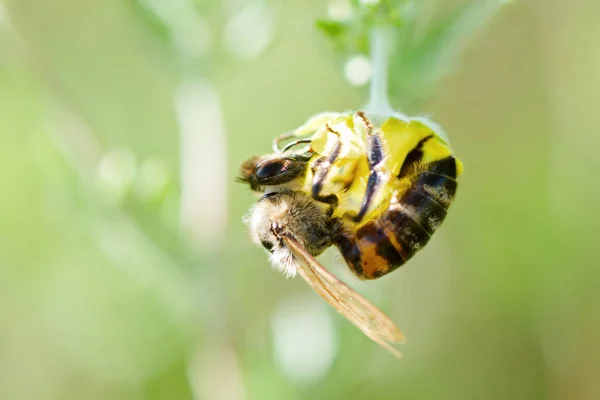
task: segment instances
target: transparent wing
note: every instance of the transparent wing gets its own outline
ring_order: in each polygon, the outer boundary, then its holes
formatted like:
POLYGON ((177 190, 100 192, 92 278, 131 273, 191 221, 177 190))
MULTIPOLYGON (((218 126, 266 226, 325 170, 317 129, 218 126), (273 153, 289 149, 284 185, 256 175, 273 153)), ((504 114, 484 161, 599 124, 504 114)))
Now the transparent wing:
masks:
POLYGON ((396 325, 382 312, 362 296, 350 288, 325 269, 305 248, 289 235, 284 235, 283 239, 289 248, 299 260, 298 273, 321 296, 327 301, 340 313, 361 330, 367 336, 397 357, 401 357, 401 353, 391 344, 405 343, 405 337, 396 325))

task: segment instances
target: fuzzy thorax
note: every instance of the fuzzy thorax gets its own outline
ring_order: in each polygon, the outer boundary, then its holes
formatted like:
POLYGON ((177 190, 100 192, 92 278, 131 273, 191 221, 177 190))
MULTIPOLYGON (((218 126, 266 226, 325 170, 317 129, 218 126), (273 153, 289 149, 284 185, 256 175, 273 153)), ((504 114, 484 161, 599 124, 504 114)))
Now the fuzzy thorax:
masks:
POLYGON ((333 243, 333 238, 336 230, 332 228, 332 221, 328 215, 328 206, 314 201, 308 194, 298 191, 285 190, 278 192, 272 192, 262 197, 251 210, 251 215, 246 220, 249 226, 250 234, 254 242, 263 246, 270 254, 269 258, 272 265, 287 277, 293 277, 296 273, 298 260, 287 247, 281 237, 278 236, 274 227, 279 226, 285 227, 288 232, 292 232, 295 238, 310 254, 317 256, 333 243))

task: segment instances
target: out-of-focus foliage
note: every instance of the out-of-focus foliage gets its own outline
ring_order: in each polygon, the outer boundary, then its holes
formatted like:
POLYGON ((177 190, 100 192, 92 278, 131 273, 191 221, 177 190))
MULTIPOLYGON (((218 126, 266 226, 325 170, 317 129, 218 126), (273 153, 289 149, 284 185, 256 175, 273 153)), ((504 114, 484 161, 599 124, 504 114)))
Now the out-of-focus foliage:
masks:
POLYGON ((376 26, 388 26, 392 28, 399 29, 411 20, 413 16, 411 10, 415 5, 415 1, 397 0, 388 0, 372 2, 363 2, 355 0, 349 2, 330 2, 330 17, 317 20, 317 26, 332 42, 337 51, 348 54, 362 53, 369 54, 369 33, 376 26))
POLYGON ((351 2, 341 1, 332 1, 330 7, 330 17, 317 21, 317 26, 331 41, 334 47, 344 60, 360 54, 367 56, 370 52, 370 33, 375 26, 389 29, 392 42, 390 47, 391 75, 389 84, 390 94, 396 104, 406 111, 412 111, 426 99, 430 97, 442 78, 456 69, 459 57, 462 51, 469 42, 499 9, 510 1, 504 0, 476 0, 453 4, 447 10, 447 2, 439 1, 397 0, 368 1, 355 0, 351 2))
POLYGON ((249 156, 270 151, 270 138, 299 125, 314 113, 356 109, 367 100, 344 80, 331 56, 331 46, 313 25, 337 7, 353 8, 350 2, 106 0, 3 0, 0 15, 0 399, 462 399, 599 399, 600 307, 597 217, 600 115, 591 105, 600 104, 598 2, 585 0, 577 7, 561 1, 526 0, 501 9, 482 30, 478 29, 493 11, 492 2, 418 1, 410 41, 399 42, 390 72, 393 95, 403 111, 430 115, 444 127, 465 167, 457 199, 442 229, 416 258, 397 272, 374 282, 357 282, 328 252, 322 262, 392 316, 408 337, 400 362, 387 354, 329 308, 301 280, 285 280, 269 267, 265 252, 251 244, 241 220, 255 199, 247 188, 234 182, 239 164, 249 156), (443 84, 438 77, 454 72, 443 84))

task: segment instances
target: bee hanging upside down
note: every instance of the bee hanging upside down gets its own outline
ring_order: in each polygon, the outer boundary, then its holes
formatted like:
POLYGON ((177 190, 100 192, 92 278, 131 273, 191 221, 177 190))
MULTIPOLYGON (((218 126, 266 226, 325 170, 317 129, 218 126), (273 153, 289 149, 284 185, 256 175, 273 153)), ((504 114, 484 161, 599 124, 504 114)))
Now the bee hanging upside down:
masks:
POLYGON ((252 190, 262 195, 252 210, 248 222, 253 240, 269 251, 272 263, 290 277, 299 274, 329 303, 373 340, 396 355, 401 355, 391 344, 404 342, 404 336, 392 321, 374 306, 327 271, 315 258, 331 245, 337 247, 351 270, 361 279, 376 279, 391 272, 405 263, 426 244, 444 219, 455 194, 462 167, 433 125, 425 120, 390 117, 376 128, 363 112, 353 114, 320 114, 297 130, 276 138, 273 143, 275 154, 251 158, 242 165, 240 180, 249 184, 252 190), (280 142, 295 139, 280 150, 280 142), (303 149, 294 151, 301 144, 303 149))

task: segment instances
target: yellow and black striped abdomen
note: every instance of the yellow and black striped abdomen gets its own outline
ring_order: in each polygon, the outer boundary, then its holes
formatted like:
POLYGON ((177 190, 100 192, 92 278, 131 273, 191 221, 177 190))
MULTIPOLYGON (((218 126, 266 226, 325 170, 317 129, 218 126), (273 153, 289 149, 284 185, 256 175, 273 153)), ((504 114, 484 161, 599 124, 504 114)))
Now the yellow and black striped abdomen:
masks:
POLYGON ((457 184, 456 178, 460 168, 456 159, 450 155, 442 159, 423 164, 421 158, 412 160, 407 158, 407 164, 413 164, 406 168, 403 167, 397 179, 408 179, 410 183, 402 192, 394 195, 387 209, 377 218, 373 219, 362 225, 352 234, 342 235, 337 244, 349 267, 360 277, 366 279, 374 279, 389 273, 405 263, 419 250, 425 246, 435 231, 443 221, 456 192, 457 184))
POLYGON ((424 169, 417 174, 413 184, 402 196, 391 203, 389 209, 380 217, 380 224, 384 227, 386 234, 394 239, 398 245, 397 249, 405 262, 409 259, 428 242, 430 238, 443 221, 455 195, 457 187, 457 163, 454 157, 450 157, 427 164, 424 169))

